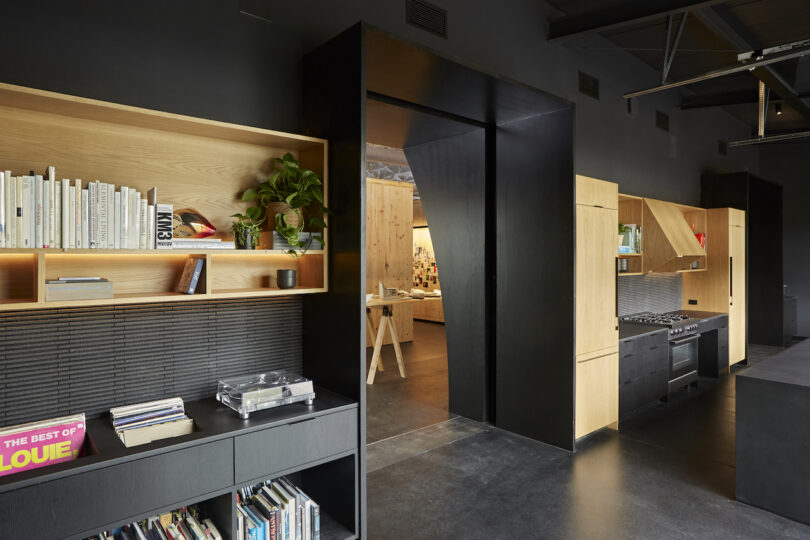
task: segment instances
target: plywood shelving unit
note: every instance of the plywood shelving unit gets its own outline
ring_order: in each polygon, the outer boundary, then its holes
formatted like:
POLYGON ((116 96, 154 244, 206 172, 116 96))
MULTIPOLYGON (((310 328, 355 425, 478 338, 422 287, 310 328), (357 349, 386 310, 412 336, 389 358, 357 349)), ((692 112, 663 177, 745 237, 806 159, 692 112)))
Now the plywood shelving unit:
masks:
MULTIPOLYGON (((245 210, 239 194, 272 172, 271 159, 289 152, 322 178, 327 197, 327 144, 325 140, 132 107, 0 83, 0 166, 15 176, 56 165, 57 178, 82 179, 84 183, 97 179, 120 186, 125 185, 144 193, 156 185, 159 203, 173 203, 175 210, 192 207, 208 218, 224 240, 231 240, 230 215, 245 210)), ((325 230, 326 250, 312 250, 295 259, 278 250, 188 250, 0 249, 0 310, 38 309, 71 306, 122 304, 319 293, 327 290, 328 235, 325 230), (44 281, 67 275, 92 275, 106 278, 114 283, 114 299, 59 302, 44 302, 44 281), (187 295, 173 292, 189 256, 205 256, 206 270, 196 295, 187 295), (275 270, 285 268, 298 270, 298 288, 285 290, 275 287, 275 270)))
MULTIPOLYGON (((618 194, 618 215, 619 223, 626 224, 634 224, 643 231, 644 212, 643 211, 643 198, 624 194, 618 194)), ((643 269, 643 253, 623 254, 619 253, 618 258, 627 260, 628 268, 627 272, 619 272, 619 277, 623 276, 642 275, 643 269)), ((643 250, 643 238, 642 240, 642 252, 643 250)))

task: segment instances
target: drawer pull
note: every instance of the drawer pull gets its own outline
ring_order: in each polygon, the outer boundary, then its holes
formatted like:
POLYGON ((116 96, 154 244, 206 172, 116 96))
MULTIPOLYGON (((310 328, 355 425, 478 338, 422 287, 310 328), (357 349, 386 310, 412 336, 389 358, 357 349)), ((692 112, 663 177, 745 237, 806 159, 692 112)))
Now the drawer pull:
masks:
POLYGON ((635 355, 631 354, 626 354, 628 355, 624 355, 623 358, 629 358, 635 355))
POLYGON ((312 417, 314 418, 310 418, 293 422, 287 425, 292 426, 297 425, 312 421, 317 420, 317 417, 312 417))
POLYGON ((654 350, 658 348, 658 346, 653 346, 648 349, 650 350, 654 350))

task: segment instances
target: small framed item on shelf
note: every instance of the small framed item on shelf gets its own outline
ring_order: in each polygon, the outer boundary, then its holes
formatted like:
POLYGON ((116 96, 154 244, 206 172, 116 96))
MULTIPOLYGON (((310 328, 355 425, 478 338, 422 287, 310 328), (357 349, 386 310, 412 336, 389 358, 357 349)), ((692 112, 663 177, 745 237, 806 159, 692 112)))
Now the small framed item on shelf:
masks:
POLYGON ((247 419, 250 413, 261 410, 302 401, 309 405, 313 402, 315 395, 312 381, 294 373, 284 372, 270 372, 268 373, 245 376, 219 381, 217 395, 217 399, 240 414, 243 419, 247 419))

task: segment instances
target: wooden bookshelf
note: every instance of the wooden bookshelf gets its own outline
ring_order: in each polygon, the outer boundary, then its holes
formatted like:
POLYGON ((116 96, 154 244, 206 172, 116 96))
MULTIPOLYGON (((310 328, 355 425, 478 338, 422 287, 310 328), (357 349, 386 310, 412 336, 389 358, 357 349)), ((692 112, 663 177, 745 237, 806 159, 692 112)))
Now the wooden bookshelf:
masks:
MULTIPOLYGON (((324 183, 324 196, 328 197, 327 144, 325 140, 93 100, 0 83, 0 167, 16 176, 56 166, 57 178, 82 179, 83 185, 96 179, 119 186, 128 186, 144 194, 156 186, 158 203, 173 204, 174 209, 193 208, 210 220, 222 240, 231 240, 231 215, 248 207, 239 199, 242 192, 272 172, 271 159, 290 152, 307 168, 319 174, 324 183)), ((323 231, 327 246, 293 259, 281 250, 218 250, 0 249, 0 310, 56 308, 60 307, 303 294, 326 292, 328 280, 328 230, 323 231), (66 275, 104 277, 114 283, 114 299, 53 302, 44 301, 44 281, 66 275), (195 295, 173 293, 188 256, 205 256, 207 268, 195 295), (297 269, 299 287, 283 291, 274 286, 277 269, 297 269)))

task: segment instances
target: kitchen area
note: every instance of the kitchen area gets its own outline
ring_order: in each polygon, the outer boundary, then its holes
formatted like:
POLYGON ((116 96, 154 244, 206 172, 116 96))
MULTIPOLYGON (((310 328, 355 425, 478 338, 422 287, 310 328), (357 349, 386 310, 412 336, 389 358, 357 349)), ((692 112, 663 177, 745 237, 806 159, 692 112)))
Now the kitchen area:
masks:
POLYGON ((621 430, 624 422, 650 406, 690 392, 705 377, 715 379, 729 373, 733 365, 746 361, 746 262, 745 211, 729 208, 707 209, 619 193, 617 183, 580 176, 576 178, 577 269, 576 274, 575 435, 577 440, 605 427, 621 430))

